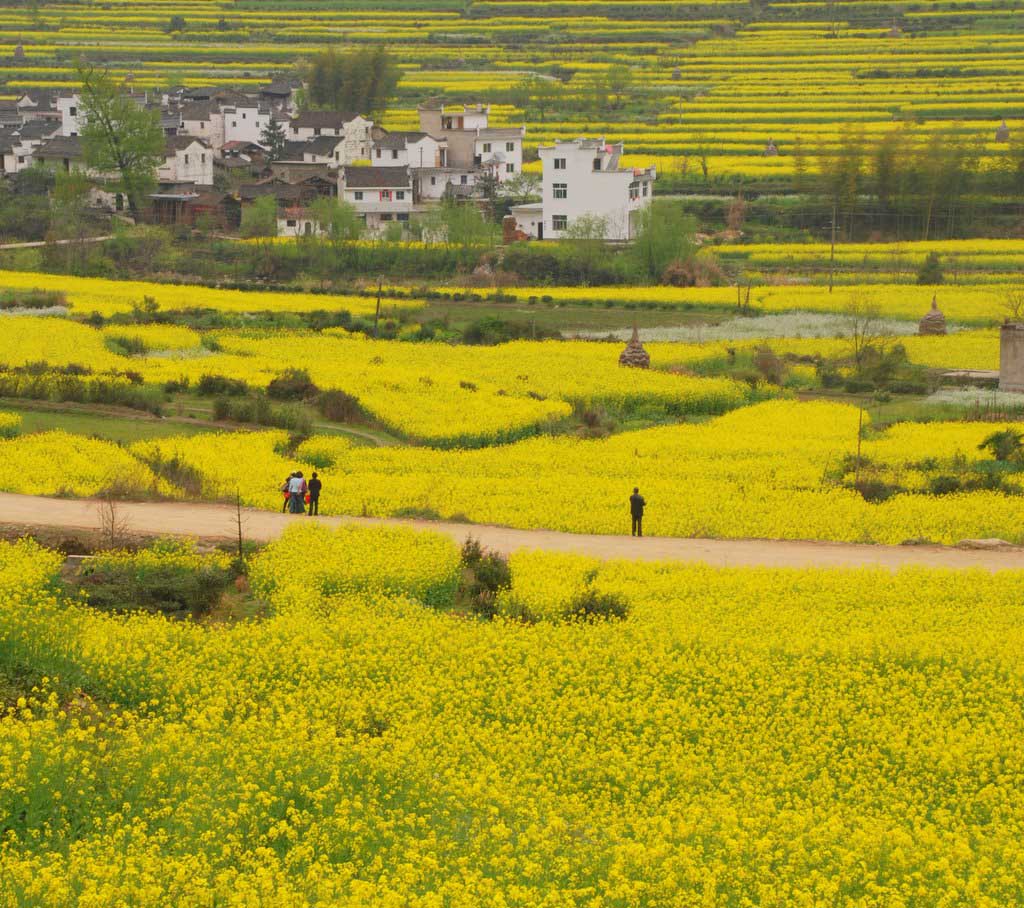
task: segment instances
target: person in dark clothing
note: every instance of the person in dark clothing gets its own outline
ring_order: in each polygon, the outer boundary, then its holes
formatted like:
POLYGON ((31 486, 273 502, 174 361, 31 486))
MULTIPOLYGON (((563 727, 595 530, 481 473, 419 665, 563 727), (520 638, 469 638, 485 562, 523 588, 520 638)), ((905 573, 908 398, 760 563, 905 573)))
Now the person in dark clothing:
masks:
POLYGON ((635 487, 632 494, 629 499, 632 522, 632 535, 638 537, 642 537, 642 521, 646 502, 644 498, 640 495, 638 487, 635 487))
POLYGON ((290 500, 289 484, 294 475, 294 472, 288 476, 280 488, 280 490, 283 494, 283 502, 282 513, 283 513, 289 510, 289 498, 290 500))
POLYGON ((307 486, 309 498, 309 508, 308 512, 309 516, 318 515, 319 513, 318 504, 322 483, 316 472, 313 472, 307 486))

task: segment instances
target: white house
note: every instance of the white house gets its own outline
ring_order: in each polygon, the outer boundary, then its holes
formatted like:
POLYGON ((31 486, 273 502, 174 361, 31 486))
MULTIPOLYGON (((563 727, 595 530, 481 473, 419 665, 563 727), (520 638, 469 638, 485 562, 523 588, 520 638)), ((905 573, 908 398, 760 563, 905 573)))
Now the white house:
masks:
POLYGON ((260 143, 261 136, 271 121, 271 111, 269 105, 253 101, 247 104, 240 103, 223 107, 220 112, 224 122, 223 127, 224 143, 235 141, 260 143))
POLYGON ((417 191, 417 198, 426 201, 439 201, 447 195, 470 197, 480 173, 476 168, 467 168, 441 167, 416 169, 412 172, 417 191))
POLYGON ((352 205, 371 231, 377 231, 391 221, 407 222, 413 209, 415 197, 414 181, 408 167, 368 167, 344 166, 339 169, 338 184, 339 199, 352 205))
POLYGON ((342 165, 351 164, 358 160, 369 160, 371 155, 371 133, 373 125, 372 121, 360 115, 329 111, 307 111, 293 118, 287 128, 287 138, 292 141, 306 141, 325 136, 335 137, 344 140, 335 163, 342 165))
POLYGON ((389 132, 382 131, 373 141, 371 161, 374 166, 407 166, 414 169, 446 167, 447 151, 447 143, 422 132, 401 131, 389 132))
POLYGON ((277 219, 277 236, 282 237, 297 237, 319 235, 320 231, 319 226, 312 216, 308 209, 300 205, 296 204, 283 209, 279 207, 277 219))
POLYGON ((85 124, 85 119, 82 113, 80 96, 76 93, 57 96, 56 106, 61 118, 61 128, 60 135, 66 137, 79 136, 85 124))
POLYGON ((636 234, 638 212, 652 202, 656 168, 623 168, 619 166, 623 151, 623 144, 607 144, 604 139, 579 138, 542 147, 538 151, 543 167, 542 190, 542 218, 538 221, 534 218, 535 231, 529 231, 530 221, 517 222, 519 229, 539 239, 558 239, 575 220, 585 215, 604 219, 607 239, 623 241, 633 239, 636 234))
POLYGON ((196 101, 185 104, 181 109, 181 134, 203 140, 215 152, 219 151, 225 143, 224 116, 216 103, 211 101, 196 101))
POLYGON ((188 136, 180 135, 167 137, 165 149, 165 162, 157 168, 157 177, 159 181, 169 183, 193 183, 197 185, 209 186, 213 185, 214 156, 211 148, 204 141, 188 136))
POLYGON ((482 166, 491 168, 500 183, 513 178, 522 173, 523 161, 523 141, 525 134, 525 127, 511 128, 486 128, 477 130, 474 142, 474 161, 482 166))

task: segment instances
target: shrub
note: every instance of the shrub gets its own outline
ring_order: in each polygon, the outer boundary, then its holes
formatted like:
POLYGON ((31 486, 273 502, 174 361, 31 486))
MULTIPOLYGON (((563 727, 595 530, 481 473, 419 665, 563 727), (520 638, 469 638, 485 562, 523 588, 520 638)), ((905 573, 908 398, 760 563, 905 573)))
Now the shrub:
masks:
POLYGON ((362 409, 356 397, 344 391, 338 390, 322 391, 317 400, 318 411, 327 419, 336 422, 348 422, 357 420, 362 414, 362 409))
POLYGON ((290 400, 294 401, 310 399, 317 395, 318 389, 312 381, 308 372, 303 369, 289 368, 271 380, 266 388, 268 396, 277 400, 290 400))
POLYGON ((196 388, 200 395, 207 396, 225 395, 230 396, 240 396, 249 392, 249 386, 245 381, 218 375, 203 374, 200 378, 196 388))
POLYGON ((943 283, 944 277, 940 255, 936 252, 929 252, 919 270, 917 276, 917 283, 920 285, 938 285, 943 283))
POLYGON ((613 594, 599 592, 591 587, 587 588, 573 598, 565 615, 572 619, 592 621, 606 619, 624 619, 629 613, 629 604, 622 598, 613 594))

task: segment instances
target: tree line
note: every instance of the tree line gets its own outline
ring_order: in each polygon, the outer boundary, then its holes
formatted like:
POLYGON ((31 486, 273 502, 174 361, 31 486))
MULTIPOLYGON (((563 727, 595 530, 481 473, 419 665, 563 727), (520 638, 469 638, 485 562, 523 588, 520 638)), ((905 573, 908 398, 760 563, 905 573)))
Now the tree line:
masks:
POLYGON ((981 210, 996 200, 1019 198, 1024 189, 1024 143, 1010 143, 995 169, 981 168, 986 152, 983 138, 949 129, 923 132, 908 124, 877 136, 853 129, 846 130, 837 146, 810 149, 798 139, 792 148, 794 192, 817 197, 830 209, 836 237, 845 241, 877 232, 903 239, 931 239, 964 235, 981 210))

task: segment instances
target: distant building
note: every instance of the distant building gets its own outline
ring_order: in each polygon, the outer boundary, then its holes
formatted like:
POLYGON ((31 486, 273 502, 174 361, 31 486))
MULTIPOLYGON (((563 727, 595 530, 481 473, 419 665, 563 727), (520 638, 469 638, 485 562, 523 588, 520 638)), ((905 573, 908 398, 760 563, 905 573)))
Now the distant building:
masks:
POLYGON ((167 137, 164 163, 157 169, 157 177, 160 182, 183 184, 187 183, 199 186, 212 186, 214 173, 213 152, 208 144, 199 139, 184 135, 167 137))
POLYGON ((339 199, 352 205, 371 232, 375 232, 387 226, 389 222, 396 221, 404 223, 408 222, 414 205, 415 197, 414 181, 407 167, 367 167, 345 166, 339 170, 338 187, 339 199))
POLYGON ((584 216, 600 217, 606 223, 606 239, 628 241, 636 236, 638 213, 652 202, 656 168, 620 168, 624 145, 606 143, 604 139, 579 138, 540 148, 538 152, 543 166, 541 205, 518 206, 512 210, 520 230, 538 239, 560 239, 573 222, 584 216))

